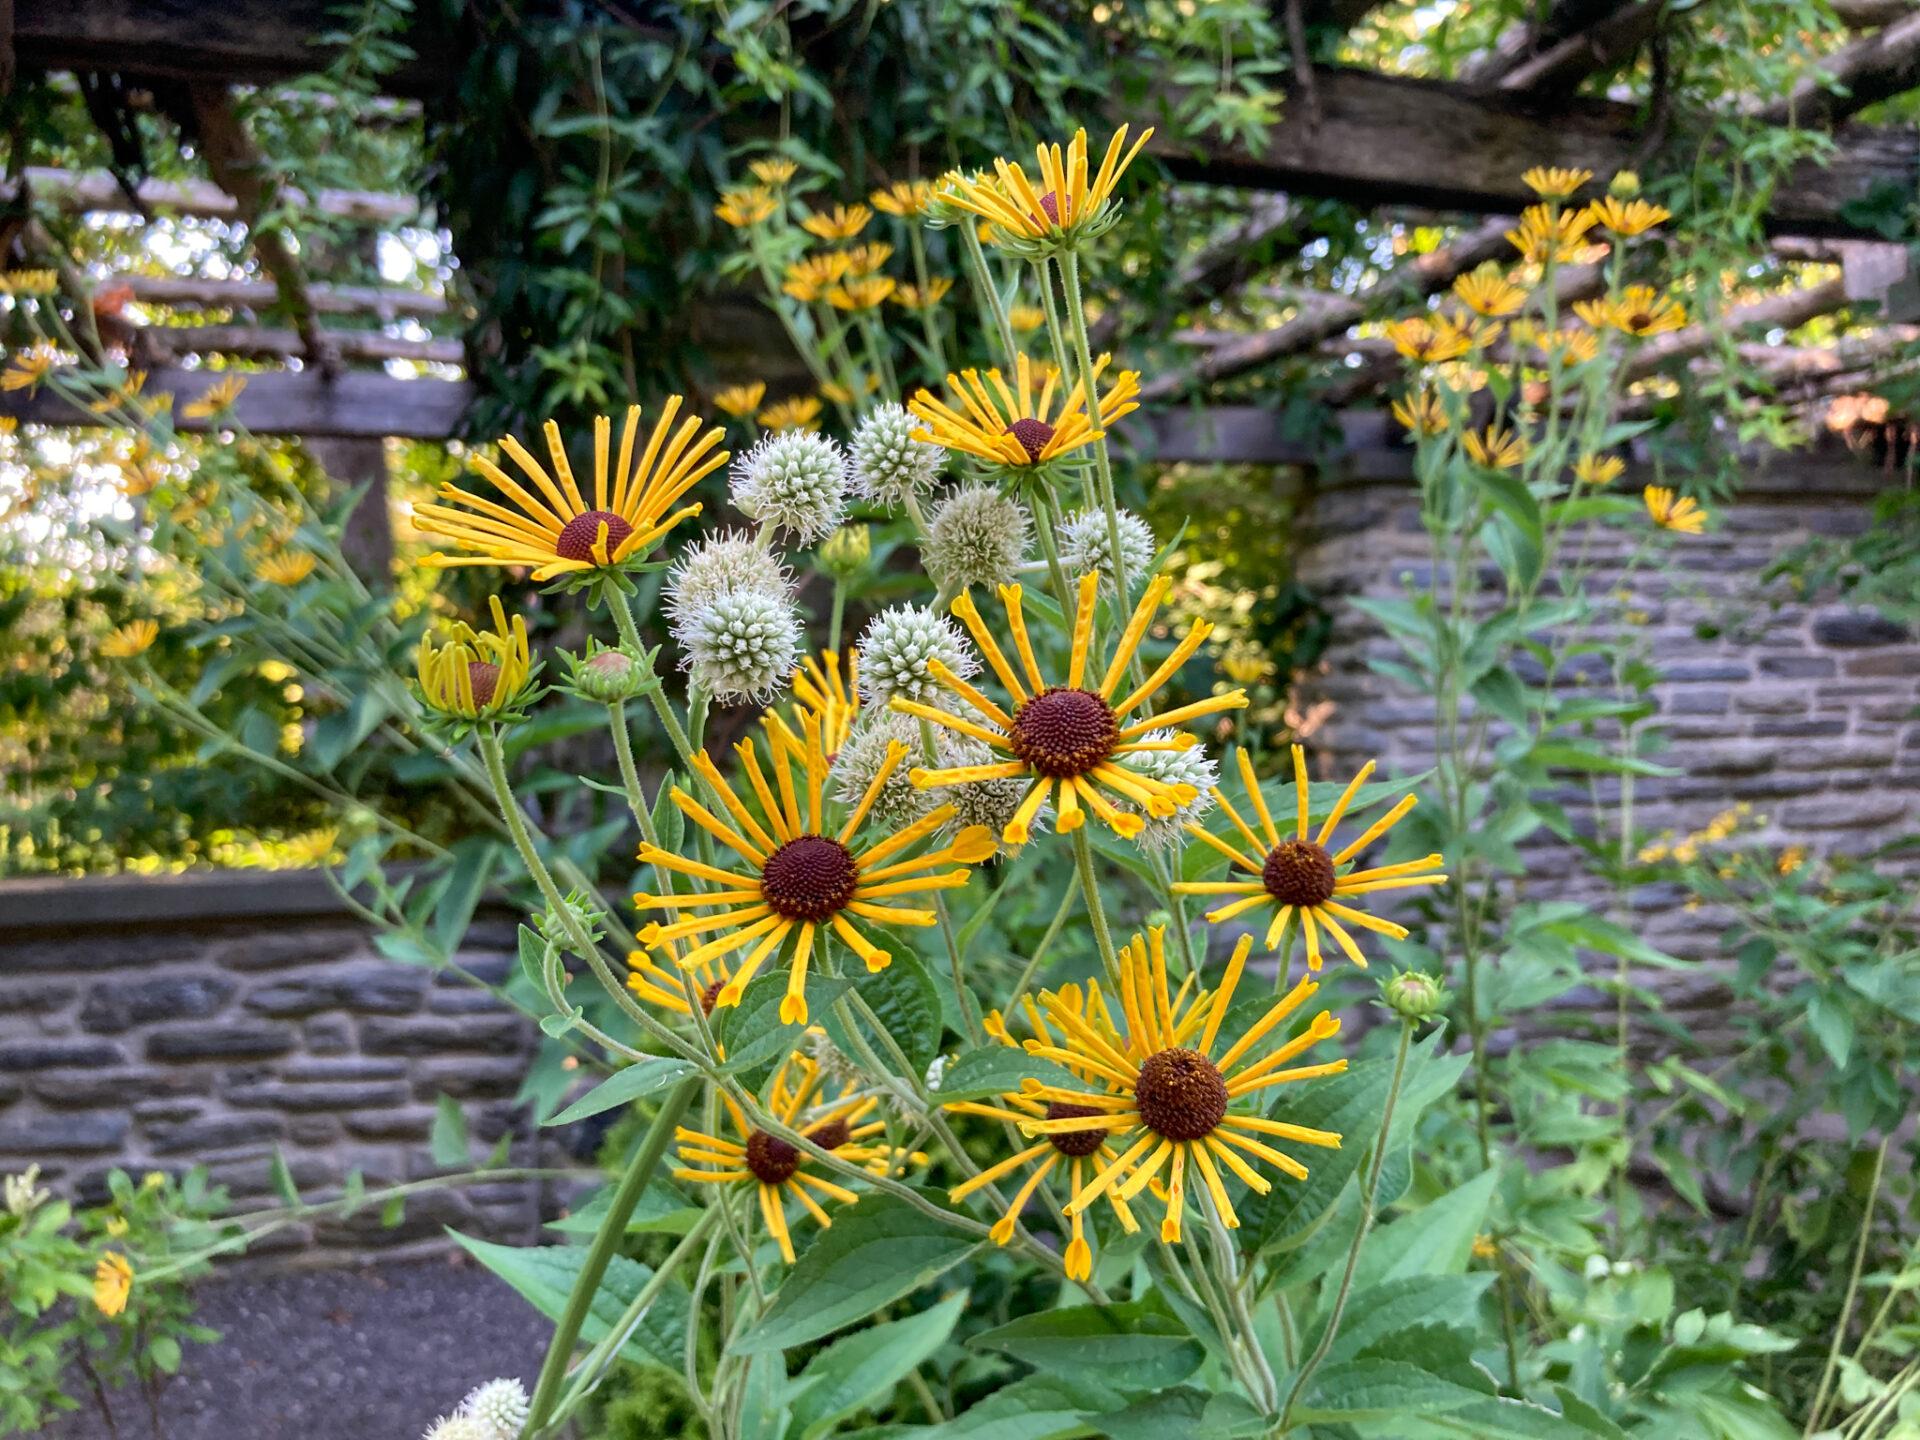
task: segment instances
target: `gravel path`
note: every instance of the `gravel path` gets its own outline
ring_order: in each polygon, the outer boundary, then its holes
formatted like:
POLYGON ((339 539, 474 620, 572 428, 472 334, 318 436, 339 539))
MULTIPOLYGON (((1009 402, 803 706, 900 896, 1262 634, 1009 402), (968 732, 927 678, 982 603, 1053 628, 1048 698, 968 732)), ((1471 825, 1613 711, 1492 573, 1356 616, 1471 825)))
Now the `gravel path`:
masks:
MULTIPOLYGON (((175 1440, 416 1440, 436 1416, 452 1408, 471 1387, 496 1376, 520 1377, 531 1389, 552 1326, 502 1282, 463 1257, 205 1283, 200 1290, 199 1319, 225 1334, 218 1346, 188 1346, 185 1365, 162 1397, 160 1438, 175 1440)), ((135 1391, 113 1396, 120 1440, 157 1440, 144 1404, 135 1391)), ((113 1440, 98 1414, 88 1409, 57 1421, 46 1433, 60 1440, 113 1440)))

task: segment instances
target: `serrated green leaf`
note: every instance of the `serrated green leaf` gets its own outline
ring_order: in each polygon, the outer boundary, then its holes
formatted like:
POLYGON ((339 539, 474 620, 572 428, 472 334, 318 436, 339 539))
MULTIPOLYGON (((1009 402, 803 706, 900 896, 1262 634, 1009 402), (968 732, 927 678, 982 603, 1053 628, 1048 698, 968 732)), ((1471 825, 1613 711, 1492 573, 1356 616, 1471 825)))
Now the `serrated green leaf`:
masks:
POLYGON ((1180 1384, 1198 1369, 1204 1356, 1201 1344, 1164 1309, 1142 1302, 1103 1306, 1079 1306, 1027 1314, 969 1339, 968 1345, 1001 1350, 1040 1370, 1069 1376, 1097 1379, 1123 1390, 1155 1389, 1180 1384))
POLYGON ((854 1411, 875 1406, 949 1338, 969 1298, 963 1289, 917 1315, 878 1324, 839 1339, 815 1355, 786 1391, 791 1420, 800 1440, 817 1440, 854 1411))
POLYGON ((1056 1062, 1028 1054, 1021 1046, 983 1045, 961 1053, 957 1060, 943 1071, 935 1098, 943 1102, 981 1099, 1020 1091, 1024 1079, 1032 1077, 1050 1086, 1071 1090, 1096 1090, 1056 1062))
MULTIPOLYGON (((526 1247, 498 1245, 449 1230, 449 1235, 550 1319, 559 1320, 577 1283, 588 1252, 587 1247, 574 1245, 526 1247)), ((622 1347, 621 1357, 640 1363, 654 1363, 680 1373, 689 1307, 688 1293, 678 1282, 668 1283, 622 1347)), ((580 1340, 589 1346, 606 1337, 654 1274, 648 1266, 617 1253, 610 1259, 581 1328, 580 1340)))
POLYGON ((565 1110, 541 1122, 545 1126, 568 1124, 632 1102, 699 1074, 698 1068, 688 1062, 677 1058, 654 1056, 636 1062, 620 1070, 565 1110))

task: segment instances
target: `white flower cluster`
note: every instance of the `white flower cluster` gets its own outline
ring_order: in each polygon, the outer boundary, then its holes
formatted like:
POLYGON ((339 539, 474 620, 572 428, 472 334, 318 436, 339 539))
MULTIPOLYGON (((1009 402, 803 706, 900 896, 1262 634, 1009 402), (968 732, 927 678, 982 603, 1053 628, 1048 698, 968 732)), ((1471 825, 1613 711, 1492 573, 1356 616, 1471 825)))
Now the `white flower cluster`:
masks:
POLYGON ((962 679, 977 672, 979 665, 958 626, 929 608, 903 605, 889 609, 871 619, 859 643, 859 686, 867 702, 881 705, 894 696, 936 705, 946 692, 931 674, 930 661, 937 660, 962 679))
POLYGON ((948 456, 943 447, 914 440, 912 434, 924 424, 901 405, 889 403, 874 408, 855 430, 851 443, 853 484, 857 495, 899 509, 910 499, 925 497, 938 481, 948 456))
MULTIPOLYGON (((1104 588, 1111 594, 1115 586, 1111 556, 1112 538, 1104 509, 1087 509, 1072 516, 1061 526, 1059 544, 1060 559, 1070 575, 1075 576, 1098 570, 1104 588)), ((1122 509, 1117 514, 1120 552, 1131 590, 1141 589, 1155 554, 1155 541, 1149 526, 1132 512, 1122 509)))
POLYGON ((665 600, 673 635, 683 651, 683 663, 698 686, 718 700, 765 700, 787 681, 797 663, 803 638, 789 574, 776 554, 749 533, 720 531, 685 552, 668 577, 665 600))
POLYGON ((997 838, 1012 818, 1027 790, 1027 781, 1016 778, 923 789, 913 786, 909 774, 916 765, 949 768, 987 764, 998 758, 988 746, 939 727, 934 728, 934 760, 925 760, 924 737, 919 720, 882 709, 863 721, 836 756, 829 776, 836 800, 849 807, 858 803, 880 770, 891 743, 907 744, 911 755, 883 784, 871 810, 875 819, 888 830, 902 830, 944 804, 954 804, 958 813, 947 829, 954 831, 973 825, 985 825, 997 838))
POLYGON ((732 463, 731 496, 738 510, 765 526, 789 533, 801 544, 811 544, 832 532, 845 518, 851 473, 847 455, 837 441, 818 433, 796 430, 767 435, 732 463))
MULTIPOLYGON (((1201 744, 1185 750, 1151 750, 1135 752, 1123 758, 1127 770, 1170 785, 1191 784, 1198 792, 1196 798, 1167 817, 1148 815, 1142 806, 1121 802, 1117 808, 1143 817, 1145 825, 1139 838, 1142 845, 1165 851, 1176 850, 1187 840, 1183 826, 1197 821, 1215 805, 1212 794, 1218 783, 1219 769, 1201 744)), ((1175 739, 1174 730, 1154 730, 1141 737, 1143 741, 1161 743, 1175 739)))
POLYGON ((530 1414, 530 1398, 518 1379, 494 1379, 471 1391, 452 1415, 437 1419, 426 1433, 425 1440, 518 1440, 530 1414))
POLYGON ((1026 556, 1032 530, 1027 512, 1018 502, 988 486, 972 485, 960 490, 944 502, 933 516, 922 555, 927 574, 946 592, 955 593, 973 586, 996 586, 1012 580, 1026 556))

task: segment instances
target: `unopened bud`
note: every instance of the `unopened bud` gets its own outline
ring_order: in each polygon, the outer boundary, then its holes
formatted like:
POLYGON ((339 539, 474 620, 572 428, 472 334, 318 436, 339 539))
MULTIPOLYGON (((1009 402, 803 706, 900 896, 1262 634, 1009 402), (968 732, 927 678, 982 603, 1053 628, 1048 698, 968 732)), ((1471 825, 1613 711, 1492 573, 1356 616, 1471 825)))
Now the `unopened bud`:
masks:
POLYGON ((1608 194, 1614 198, 1624 200, 1634 198, 1639 195, 1641 188, 1640 178, 1634 170, 1621 170, 1613 176, 1608 187, 1608 194))
POLYGON ((1443 1011, 1450 999, 1448 991, 1438 979, 1422 972, 1410 971, 1397 974, 1384 983, 1382 992, 1386 1005, 1405 1020, 1416 1023, 1430 1020, 1443 1011))
POLYGON ((868 525, 844 525, 825 540, 819 548, 818 557, 820 566, 829 576, 842 581, 851 580, 865 570, 871 558, 871 537, 868 525))

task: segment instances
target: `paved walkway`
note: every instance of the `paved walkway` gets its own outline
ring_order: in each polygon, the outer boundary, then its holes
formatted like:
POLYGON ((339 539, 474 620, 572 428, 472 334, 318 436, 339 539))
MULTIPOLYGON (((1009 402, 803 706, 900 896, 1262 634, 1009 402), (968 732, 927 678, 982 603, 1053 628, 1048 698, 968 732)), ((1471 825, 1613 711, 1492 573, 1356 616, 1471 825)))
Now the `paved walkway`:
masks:
MULTIPOLYGON (((552 1326, 508 1287, 480 1267, 463 1259, 402 1262, 383 1266, 205 1282, 199 1292, 199 1320, 225 1334, 220 1345, 188 1347, 183 1369, 162 1396, 160 1438, 175 1440, 416 1440, 437 1415, 451 1409, 470 1388, 496 1376, 513 1376, 532 1386, 552 1326)), ((119 1440, 157 1440, 143 1402, 135 1391, 114 1396, 119 1440)), ((56 1421, 46 1433, 60 1440, 112 1440, 113 1433, 91 1408, 56 1421)))

